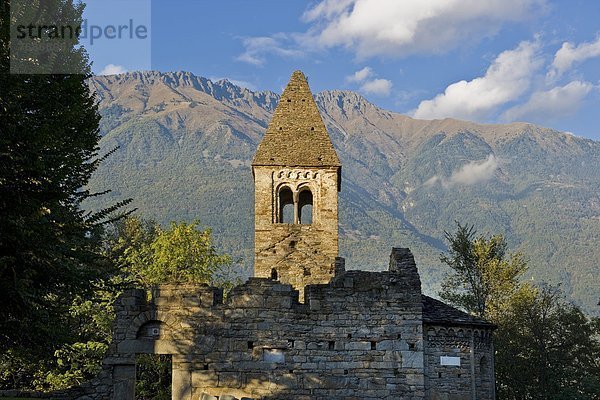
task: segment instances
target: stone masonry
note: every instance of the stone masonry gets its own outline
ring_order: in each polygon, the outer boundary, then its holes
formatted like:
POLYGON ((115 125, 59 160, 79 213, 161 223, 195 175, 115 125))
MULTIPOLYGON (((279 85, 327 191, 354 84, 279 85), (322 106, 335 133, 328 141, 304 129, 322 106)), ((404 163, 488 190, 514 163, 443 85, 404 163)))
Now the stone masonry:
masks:
POLYGON ((299 71, 295 71, 282 96, 252 163, 255 186, 255 257, 254 272, 257 277, 277 277, 300 291, 300 301, 304 300, 303 288, 309 284, 327 283, 334 275, 335 259, 338 255, 338 192, 341 188, 341 166, 304 75, 299 71), (310 205, 311 219, 308 223, 301 220, 303 205, 310 205), (290 205, 290 221, 283 220, 283 209, 286 202, 290 205))
POLYGON ((330 399, 367 400, 495 400, 492 332, 495 326, 422 294, 420 279, 413 255, 408 248, 392 248, 388 272, 345 271, 344 258, 338 257, 338 201, 341 167, 303 74, 297 70, 292 76, 253 162, 256 191, 255 276, 231 291, 225 300, 222 290, 208 285, 165 285, 155 288, 148 298, 146 291, 134 289, 124 292, 115 307, 117 317, 111 345, 101 374, 93 381, 67 392, 56 393, 55 398, 86 400, 133 400, 135 383, 135 356, 148 353, 172 355, 173 400, 283 399, 288 400, 330 399))
POLYGON ((77 391, 79 400, 132 400, 134 395, 135 371, 135 354, 173 354, 173 399, 189 400, 238 399, 280 399, 297 400, 320 399, 361 399, 454 400, 493 399, 493 355, 491 333, 493 326, 421 294, 419 276, 409 249, 393 249, 388 272, 344 271, 342 259, 337 259, 336 274, 328 284, 309 285, 305 289, 305 303, 298 302, 299 293, 289 285, 269 278, 251 278, 243 285, 234 288, 225 301, 221 289, 202 285, 164 285, 154 290, 149 301, 144 290, 130 290, 121 297, 116 305, 117 321, 110 350, 100 377, 77 391), (441 357, 448 357, 452 365, 444 365, 441 357))

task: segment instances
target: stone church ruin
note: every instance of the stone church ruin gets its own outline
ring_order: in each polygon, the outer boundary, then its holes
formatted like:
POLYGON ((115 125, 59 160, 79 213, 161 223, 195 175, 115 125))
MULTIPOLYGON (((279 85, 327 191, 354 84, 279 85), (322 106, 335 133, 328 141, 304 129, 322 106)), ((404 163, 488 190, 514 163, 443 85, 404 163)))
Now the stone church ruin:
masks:
POLYGON ((245 284, 235 287, 224 300, 222 290, 208 285, 164 285, 154 289, 149 301, 144 290, 128 290, 120 297, 115 307, 117 317, 112 342, 101 373, 95 380, 71 392, 71 398, 82 400, 132 400, 134 396, 137 354, 172 354, 172 398, 183 400, 281 399, 292 400, 327 399, 490 400, 495 398, 492 332, 494 326, 422 294, 420 279, 413 256, 408 248, 392 248, 388 272, 345 271, 344 258, 338 257, 338 193, 341 189, 341 166, 304 75, 296 70, 284 92, 252 164, 255 188, 255 273, 245 284))

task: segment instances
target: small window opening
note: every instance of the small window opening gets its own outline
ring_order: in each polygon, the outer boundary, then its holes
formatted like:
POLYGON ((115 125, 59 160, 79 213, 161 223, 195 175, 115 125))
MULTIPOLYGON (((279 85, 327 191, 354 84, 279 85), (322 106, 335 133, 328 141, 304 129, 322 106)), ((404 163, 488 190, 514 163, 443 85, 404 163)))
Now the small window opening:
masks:
POLYGON ((209 370, 209 365, 208 364, 204 364, 203 369, 204 370, 209 370))
POLYGON ((311 191, 307 189, 303 189, 299 194, 299 203, 298 207, 299 213, 299 218, 300 224, 312 224, 313 220, 313 214, 312 216, 313 208, 313 197, 311 191))
POLYGON ((289 246, 291 249, 295 248, 296 244, 296 241, 292 240, 291 242, 290 240, 289 246))
POLYGON ((136 365, 135 394, 144 393, 144 398, 153 399, 166 398, 170 399, 172 396, 172 356, 161 354, 136 354, 135 361, 136 365))
POLYGON ((349 371, 348 370, 344 370, 343 374, 346 375, 348 375, 349 371))
POLYGON ((438 372, 438 378, 441 378, 442 377, 442 373, 440 372, 438 372))
POLYGON ((294 207, 293 194, 290 188, 286 187, 280 188, 279 197, 279 216, 278 214, 279 221, 277 221, 281 223, 294 224, 294 207))
POLYGON ((408 343, 409 350, 415 350, 416 346, 416 344, 414 343, 408 343))
POLYGON ((458 378, 461 378, 461 374, 459 372, 457 375, 458 378))
POLYGON ((274 280, 278 280, 278 273, 276 269, 274 268, 272 268, 271 273, 271 279, 274 280))
POLYGON ((484 355, 480 360, 480 376, 484 377, 485 376, 488 374, 488 364, 487 359, 484 355))
POLYGON ((352 337, 351 333, 350 335, 349 333, 347 336, 348 339, 351 339, 352 337))
POLYGON ((371 350, 376 350, 376 341, 372 341, 370 342, 371 350))
POLYGON ((248 349, 252 349, 254 348, 254 344, 253 341, 248 341, 247 344, 248 349))
POLYGON ((334 350, 335 348, 335 341, 329 341, 328 344, 328 349, 330 350, 334 350))
POLYGON ((295 341, 290 339, 288 339, 288 348, 291 349, 294 347, 295 341))

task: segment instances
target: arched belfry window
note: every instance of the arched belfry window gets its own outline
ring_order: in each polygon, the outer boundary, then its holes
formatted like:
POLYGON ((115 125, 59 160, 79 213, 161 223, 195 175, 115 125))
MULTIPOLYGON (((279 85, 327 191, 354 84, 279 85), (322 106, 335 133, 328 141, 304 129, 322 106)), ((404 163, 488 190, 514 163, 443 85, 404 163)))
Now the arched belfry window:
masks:
POLYGON ((312 224, 313 218, 313 199, 312 192, 307 188, 303 188, 299 193, 298 202, 299 224, 312 224))
POLYGON ((279 203, 278 222, 281 223, 294 224, 294 203, 293 194, 292 190, 288 187, 284 186, 279 191, 279 203))

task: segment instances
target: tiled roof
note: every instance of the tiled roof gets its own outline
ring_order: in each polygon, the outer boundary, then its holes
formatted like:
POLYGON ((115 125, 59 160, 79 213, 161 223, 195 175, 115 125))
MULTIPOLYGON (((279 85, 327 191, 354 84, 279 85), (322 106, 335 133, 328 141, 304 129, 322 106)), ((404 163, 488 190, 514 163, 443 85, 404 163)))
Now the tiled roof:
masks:
POLYGON ((263 165, 271 166, 341 167, 340 161, 335 151, 331 141, 305 77, 301 71, 295 71, 281 97, 265 135, 257 150, 252 165, 257 166, 263 165))
POLYGON ((423 309, 423 322, 428 324, 451 325, 464 325, 485 326, 493 329, 495 325, 489 322, 464 312, 428 296, 422 295, 423 309))

